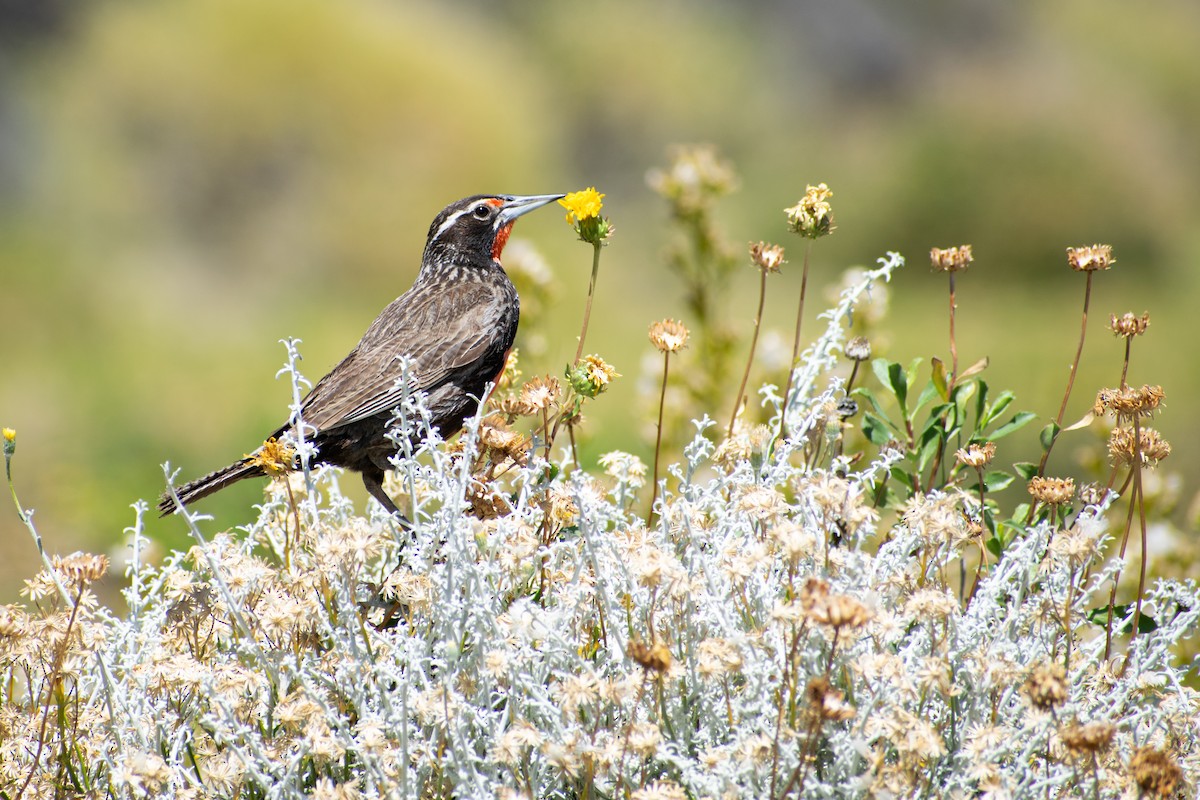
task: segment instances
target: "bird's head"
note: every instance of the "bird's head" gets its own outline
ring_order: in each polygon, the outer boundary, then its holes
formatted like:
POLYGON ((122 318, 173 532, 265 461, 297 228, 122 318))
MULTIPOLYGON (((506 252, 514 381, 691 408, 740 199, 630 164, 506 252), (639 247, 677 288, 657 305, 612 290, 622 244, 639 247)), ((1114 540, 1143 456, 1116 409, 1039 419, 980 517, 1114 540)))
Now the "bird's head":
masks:
POLYGON ((433 221, 428 232, 425 263, 498 261, 516 218, 565 196, 560 194, 530 196, 494 195, 476 195, 454 202, 441 211, 433 221))

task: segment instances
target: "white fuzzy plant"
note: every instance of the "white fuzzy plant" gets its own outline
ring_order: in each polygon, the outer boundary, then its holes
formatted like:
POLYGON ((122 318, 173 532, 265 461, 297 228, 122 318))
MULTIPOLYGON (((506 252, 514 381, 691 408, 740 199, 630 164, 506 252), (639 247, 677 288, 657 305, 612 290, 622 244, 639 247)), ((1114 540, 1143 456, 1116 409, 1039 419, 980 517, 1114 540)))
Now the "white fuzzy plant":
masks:
MULTIPOLYGON (((842 388, 833 377, 846 316, 861 295, 903 263, 893 254, 847 292, 797 369, 787 441, 745 443, 746 457, 717 463, 703 423, 662 493, 659 521, 647 530, 630 504, 642 480, 628 457, 610 458, 615 485, 582 472, 556 471, 534 456, 503 487, 512 512, 484 522, 469 514, 470 461, 478 445, 479 416, 469 422, 456 453, 440 445, 419 396, 406 397, 395 422, 401 450, 391 488, 408 496, 413 525, 402 526, 377 512, 358 517, 329 469, 291 485, 294 503, 276 486, 248 529, 205 537, 206 518, 184 512, 198 544, 151 567, 140 519, 133 530, 126 617, 90 610, 71 667, 80 702, 74 758, 94 765, 85 794, 122 797, 546 797, 721 798, 734 797, 1136 797, 1139 790, 1127 766, 1139 746, 1171 752, 1194 787, 1199 762, 1198 695, 1185 685, 1171 648, 1195 630, 1200 604, 1196 585, 1160 581, 1142 606, 1159 628, 1133 639, 1114 665, 1085 613, 1104 602, 1116 562, 1103 562, 1104 509, 1083 508, 1068 531, 1037 526, 1006 549, 965 603, 946 583, 963 556, 972 499, 937 493, 909 503, 896 525, 885 529, 866 501, 896 455, 851 468, 805 471, 788 458, 842 388), (1090 723, 1114 725, 1111 745, 1084 755, 1064 744, 1065 729, 1090 723), (1038 670, 1052 685, 1048 694, 1029 687, 1038 670)), ((29 781, 29 796, 50 796, 66 779, 52 761, 32 763, 37 725, 15 726, 9 713, 0 750, 4 780, 29 781)), ((0 644, 7 676, 20 669, 13 647, 0 644)), ((770 386, 763 402, 780 402, 770 386)))

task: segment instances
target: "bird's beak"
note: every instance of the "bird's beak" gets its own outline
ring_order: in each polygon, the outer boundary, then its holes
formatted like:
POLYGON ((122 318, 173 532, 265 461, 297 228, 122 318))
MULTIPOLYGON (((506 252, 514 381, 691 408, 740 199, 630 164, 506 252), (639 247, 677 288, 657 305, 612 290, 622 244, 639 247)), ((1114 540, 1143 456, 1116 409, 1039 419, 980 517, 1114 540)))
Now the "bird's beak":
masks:
POLYGON ((503 204, 498 219, 499 225, 506 225, 525 214, 543 206, 565 197, 565 194, 551 194, 549 195, 525 196, 505 196, 503 204))

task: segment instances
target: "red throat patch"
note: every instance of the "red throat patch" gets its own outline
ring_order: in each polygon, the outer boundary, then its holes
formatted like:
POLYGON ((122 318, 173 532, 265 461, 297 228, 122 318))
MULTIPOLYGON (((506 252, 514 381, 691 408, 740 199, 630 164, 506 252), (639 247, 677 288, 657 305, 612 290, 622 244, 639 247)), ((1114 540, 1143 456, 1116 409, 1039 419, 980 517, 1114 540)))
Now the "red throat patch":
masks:
POLYGON ((492 249, 492 258, 498 261, 505 246, 508 240, 513 226, 512 221, 497 230, 492 249))

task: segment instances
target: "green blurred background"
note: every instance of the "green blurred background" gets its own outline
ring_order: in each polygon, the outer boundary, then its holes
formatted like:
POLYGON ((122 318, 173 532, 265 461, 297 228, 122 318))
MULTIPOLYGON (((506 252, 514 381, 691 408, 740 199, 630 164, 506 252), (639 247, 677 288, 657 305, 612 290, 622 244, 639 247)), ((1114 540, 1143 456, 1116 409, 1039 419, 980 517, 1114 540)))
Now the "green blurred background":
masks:
MULTIPOLYGON (((134 501, 158 496, 168 459, 189 479, 242 455, 285 417, 290 389, 272 377, 285 359, 280 337, 300 337, 306 372, 315 380, 349 349, 378 311, 412 283, 428 223, 446 202, 474 192, 544 193, 598 186, 618 232, 604 256, 588 350, 602 352, 625 376, 595 407, 587 456, 618 447, 649 455, 638 389, 649 321, 684 314, 679 281, 663 267, 667 213, 644 179, 673 143, 712 142, 740 174, 740 189, 719 206, 718 219, 740 255, 744 241, 766 238, 791 247, 791 263, 773 282, 767 325, 789 339, 802 247, 784 231, 782 211, 819 180, 831 186, 838 231, 813 249, 816 290, 837 282, 843 269, 898 249, 910 262, 892 287, 891 357, 946 355, 944 280, 928 268, 929 247, 973 243, 976 264, 959 282, 959 353, 964 364, 989 354, 992 386, 1016 389, 1021 407, 1054 415, 1077 338, 1083 279, 1065 266, 1065 246, 1112 243, 1119 264, 1097 278, 1089 343, 1068 420, 1082 416, 1099 387, 1116 383, 1123 348, 1104 328, 1109 312, 1151 311, 1151 332, 1136 343, 1131 381, 1163 384, 1168 408, 1157 423, 1174 445, 1183 521, 1200 471, 1193 427, 1200 229, 1200 5, 1190 0, 1135 6, 1110 0, 1039 2, 824 0, 760 2, 385 2, 381 0, 0 0, 0 423, 18 430, 17 487, 52 552, 85 548, 116 553, 134 501)), ((522 220, 516 235, 532 240, 554 273, 557 299, 524 324, 545 338, 526 343, 524 373, 559 372, 572 355, 591 256, 552 210, 522 220)), ((37 570, 35 549, 7 502, 0 512, 0 603, 16 601, 19 579, 37 570)), ((244 484, 205 505, 223 527, 246 521, 262 486, 244 484)), ((727 311, 747 335, 758 278, 748 262, 727 311)), ((186 544, 179 521, 154 519, 148 530, 167 547, 186 544)), ((1072 444, 1055 449, 1060 474, 1072 471, 1072 444)), ((814 290, 809 335, 824 293, 814 290)))

